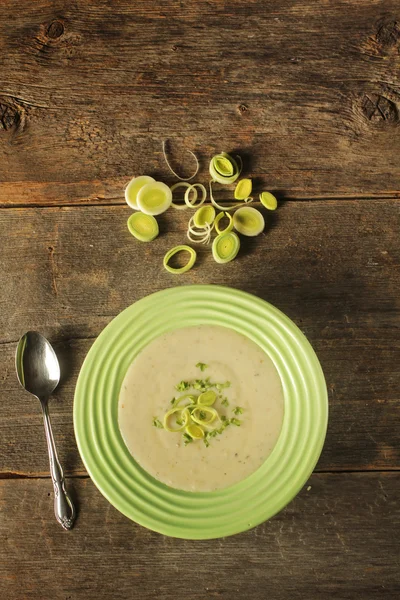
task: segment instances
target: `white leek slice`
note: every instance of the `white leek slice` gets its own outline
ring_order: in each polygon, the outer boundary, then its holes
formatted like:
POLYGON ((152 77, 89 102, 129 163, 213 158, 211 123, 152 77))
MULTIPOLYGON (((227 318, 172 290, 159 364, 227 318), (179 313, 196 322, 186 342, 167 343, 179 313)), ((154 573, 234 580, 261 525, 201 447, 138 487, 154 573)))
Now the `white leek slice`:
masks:
POLYGON ((246 236, 257 236, 264 230, 265 224, 264 218, 260 211, 252 207, 247 206, 238 209, 234 214, 233 219, 234 228, 240 233, 246 236))
POLYGON ((137 203, 137 195, 139 191, 142 187, 148 183, 155 182, 154 178, 149 176, 143 175, 141 176, 135 177, 130 181, 125 189, 125 199, 127 203, 131 208, 135 210, 139 210, 137 203))
POLYGON ((172 193, 170 188, 162 182, 150 182, 143 186, 139 191, 137 195, 137 205, 143 213, 151 215, 157 215, 163 213, 170 207, 172 200, 172 193))

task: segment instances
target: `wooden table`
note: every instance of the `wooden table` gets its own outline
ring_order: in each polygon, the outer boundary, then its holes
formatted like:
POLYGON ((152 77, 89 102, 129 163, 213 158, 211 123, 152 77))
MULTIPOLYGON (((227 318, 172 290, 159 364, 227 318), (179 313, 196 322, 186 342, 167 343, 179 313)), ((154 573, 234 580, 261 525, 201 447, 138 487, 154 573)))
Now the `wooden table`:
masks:
POLYGON ((0 27, 0 248, 1 524, 0 597, 5 600, 203 599, 352 599, 398 598, 400 594, 399 559, 399 352, 400 42, 400 6, 398 0, 330 0, 163 1, 49 0, 2 0, 0 27), (76 448, 72 422, 73 389, 84 356, 103 327, 125 307, 155 290, 192 283, 222 283, 257 294, 287 313, 307 335, 320 357, 329 389, 330 421, 325 448, 315 471, 298 497, 274 519, 248 532, 222 540, 194 542, 166 538, 130 522, 107 503, 88 478, 76 448), (162 156, 161 140, 171 139, 173 159, 188 147, 202 160, 199 180, 206 182, 208 157, 221 150, 239 151, 258 188, 274 191, 280 200, 279 210, 269 218, 265 235, 244 244, 239 259, 223 267, 214 263, 209 248, 201 249, 197 267, 180 278, 166 273, 160 264, 167 249, 184 241, 186 214, 170 211, 160 220, 161 236, 150 245, 136 243, 125 227, 130 211, 124 202, 123 188, 133 174, 149 173, 173 183, 162 156), (65 533, 55 521, 40 406, 18 387, 14 370, 14 350, 23 331, 38 328, 54 342, 62 364, 63 379, 50 406, 57 447, 80 513, 74 531, 65 533))

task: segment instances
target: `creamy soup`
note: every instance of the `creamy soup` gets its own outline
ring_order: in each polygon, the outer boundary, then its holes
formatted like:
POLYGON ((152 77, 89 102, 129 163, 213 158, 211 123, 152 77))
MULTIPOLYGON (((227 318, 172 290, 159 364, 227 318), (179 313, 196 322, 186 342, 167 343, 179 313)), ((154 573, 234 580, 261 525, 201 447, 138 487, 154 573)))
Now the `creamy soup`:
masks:
POLYGON ((120 391, 118 414, 120 431, 131 454, 145 470, 160 481, 174 488, 191 491, 213 491, 239 482, 258 469, 272 451, 280 433, 284 410, 283 393, 280 378, 272 361, 254 342, 232 330, 223 327, 204 325, 174 330, 158 337, 140 352, 128 370, 120 391), (202 438, 191 441, 180 432, 169 432, 161 427, 164 415, 172 408, 171 400, 187 393, 200 394, 199 390, 191 388, 180 391, 176 390, 197 381, 222 384, 213 388, 218 396, 213 405, 219 417, 209 429, 222 422, 233 421, 222 432, 208 439, 208 446, 202 438))

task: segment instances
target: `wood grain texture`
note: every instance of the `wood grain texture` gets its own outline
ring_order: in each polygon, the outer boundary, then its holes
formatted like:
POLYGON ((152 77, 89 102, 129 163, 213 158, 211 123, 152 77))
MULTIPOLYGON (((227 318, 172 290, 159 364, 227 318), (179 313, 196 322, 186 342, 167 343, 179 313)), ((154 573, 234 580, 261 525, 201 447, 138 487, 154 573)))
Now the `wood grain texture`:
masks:
POLYGON ((151 244, 142 244, 131 237, 126 228, 126 220, 130 213, 127 207, 93 207, 45 209, 8 209, 0 212, 0 232, 3 243, 0 273, 0 364, 4 365, 0 385, 5 415, 0 422, 0 471, 4 473, 46 474, 48 470, 39 405, 19 389, 14 372, 15 342, 25 330, 37 328, 55 342, 62 362, 64 381, 51 405, 54 428, 63 464, 69 473, 84 473, 73 438, 72 419, 73 390, 80 365, 94 338, 117 313, 146 294, 175 285, 210 283, 230 285, 256 294, 280 308, 294 320, 311 341, 322 363, 328 385, 331 414, 327 441, 318 470, 397 469, 400 465, 398 439, 400 374, 399 367, 400 285, 399 206, 396 201, 370 200, 364 203, 355 201, 285 202, 274 215, 269 215, 266 233, 255 239, 244 241, 238 259, 224 267, 214 262, 209 248, 199 248, 199 260, 194 269, 180 278, 162 269, 162 258, 167 249, 184 241, 186 216, 179 211, 169 211, 160 220, 161 236, 151 244))
POLYGON ((276 191, 281 197, 302 198, 353 196, 398 196, 400 192, 400 78, 400 16, 398 0, 315 2, 311 0, 269 0, 189 2, 129 0, 102 2, 96 0, 20 1, 17 12, 13 1, 3 0, 0 27, 1 80, 0 85, 0 205, 122 202, 122 187, 134 173, 151 173, 164 178, 168 176, 161 154, 161 139, 169 138, 198 152, 203 161, 203 174, 207 159, 214 151, 239 149, 245 154, 248 171, 264 186, 276 191))
POLYGON ((75 529, 64 533, 53 517, 49 480, 0 480, 0 501, 8 516, 0 521, 0 547, 3 555, 0 564, 0 579, 3 595, 8 600, 43 600, 44 596, 56 600, 145 600, 183 598, 194 600, 225 598, 232 600, 273 598, 277 600, 324 600, 333 596, 341 600, 395 598, 400 594, 399 560, 399 536, 393 535, 400 525, 399 502, 400 474, 315 474, 297 498, 282 512, 270 521, 248 532, 225 539, 199 542, 176 540, 153 533, 129 521, 108 504, 88 479, 69 481, 80 509, 75 529))

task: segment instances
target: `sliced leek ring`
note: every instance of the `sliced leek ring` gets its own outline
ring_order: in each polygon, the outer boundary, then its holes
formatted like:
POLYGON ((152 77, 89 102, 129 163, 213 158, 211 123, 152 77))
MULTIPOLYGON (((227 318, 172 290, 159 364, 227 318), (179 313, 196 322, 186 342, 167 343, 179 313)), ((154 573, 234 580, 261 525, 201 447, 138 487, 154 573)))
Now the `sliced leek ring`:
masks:
POLYGON ((185 427, 185 432, 193 439, 200 439, 204 438, 204 430, 198 425, 194 423, 192 423, 185 427))
POLYGON ((234 193, 234 198, 237 200, 242 200, 246 201, 250 196, 252 191, 252 180, 250 179, 241 179, 237 184, 234 193))
POLYGON ((270 210, 275 210, 277 207, 277 200, 275 196, 272 193, 268 192, 262 192, 259 196, 260 201, 263 205, 266 208, 270 210))
POLYGON ((172 200, 172 191, 167 185, 162 182, 158 182, 150 182, 144 185, 139 191, 137 195, 137 206, 143 213, 151 215, 157 215, 163 213, 170 207, 172 200))
POLYGON ((231 261, 236 257, 240 247, 240 241, 237 235, 232 231, 227 233, 223 233, 219 235, 214 239, 212 247, 213 258, 217 263, 222 264, 227 263, 231 261))
POLYGON ((131 208, 135 210, 139 210, 137 203, 137 195, 139 191, 142 187, 148 183, 155 182, 154 178, 149 176, 143 175, 141 176, 135 177, 130 181, 125 189, 125 199, 127 203, 131 208))
POLYGON ((214 207, 210 205, 200 207, 193 216, 193 224, 198 228, 204 228, 208 225, 211 227, 214 221, 216 212, 214 207))
POLYGON ((169 250, 164 257, 163 261, 163 265, 166 270, 171 273, 176 274, 181 274, 186 272, 192 268, 195 263, 197 255, 196 251, 190 247, 186 245, 179 245, 169 250), (185 251, 189 253, 190 257, 188 262, 185 266, 178 268, 171 267, 168 263, 172 257, 176 254, 181 251, 185 251))
POLYGON ((243 235, 252 237, 260 234, 264 230, 265 224, 264 218, 260 211, 252 207, 245 206, 245 207, 240 208, 234 213, 233 220, 234 228, 243 235))
POLYGON ((139 212, 134 212, 129 218, 127 222, 128 229, 133 236, 137 239, 143 242, 149 242, 153 240, 158 236, 159 232, 159 228, 158 224, 156 220, 153 216, 149 215, 139 212))

